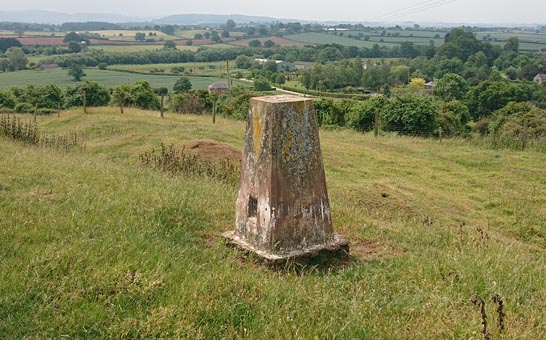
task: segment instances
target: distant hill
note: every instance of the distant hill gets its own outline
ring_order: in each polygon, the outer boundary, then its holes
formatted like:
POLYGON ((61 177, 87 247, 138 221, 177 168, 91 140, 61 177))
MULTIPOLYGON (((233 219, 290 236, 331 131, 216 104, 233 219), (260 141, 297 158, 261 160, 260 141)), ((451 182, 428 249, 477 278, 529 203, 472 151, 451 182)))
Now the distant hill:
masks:
POLYGON ((259 16, 251 16, 235 14, 226 15, 204 14, 181 14, 173 15, 161 18, 141 17, 133 17, 114 14, 102 13, 78 13, 72 14, 50 11, 28 10, 30 11, 0 11, 0 22, 14 22, 44 24, 56 24, 86 22, 103 22, 107 23, 131 25, 135 26, 139 24, 176 24, 180 25, 219 24, 224 24, 229 18, 238 23, 270 23, 276 21, 284 21, 282 22, 294 21, 305 22, 304 20, 292 19, 280 19, 271 17, 259 16))
POLYGON ((68 22, 100 22, 117 23, 145 21, 150 20, 150 18, 144 18, 132 17, 114 14, 102 13, 80 13, 72 14, 50 11, 28 10, 30 11, 0 11, 0 22, 15 22, 28 23, 51 24, 60 24, 68 22))
POLYGON ((281 21, 285 22, 290 21, 297 21, 302 22, 302 20, 294 19, 280 19, 271 17, 259 16, 250 16, 235 14, 226 15, 204 14, 179 14, 153 20, 153 24, 169 24, 188 25, 211 24, 222 24, 231 19, 238 23, 248 23, 252 22, 257 23, 269 23, 277 21, 281 21))

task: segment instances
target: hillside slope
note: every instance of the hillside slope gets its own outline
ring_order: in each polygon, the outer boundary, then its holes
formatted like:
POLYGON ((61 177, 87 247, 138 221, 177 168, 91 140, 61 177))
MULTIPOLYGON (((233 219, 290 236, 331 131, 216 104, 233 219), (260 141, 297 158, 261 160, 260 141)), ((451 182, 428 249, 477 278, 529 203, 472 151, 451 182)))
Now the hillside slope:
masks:
POLYGON ((237 186, 205 178, 166 174, 139 165, 138 155, 164 143, 180 147, 186 142, 208 139, 241 149, 245 122, 220 119, 213 126, 208 116, 167 114, 162 120, 157 112, 127 110, 125 116, 110 108, 98 108, 85 115, 72 111, 37 119, 41 129, 55 135, 76 130, 86 138, 85 149, 66 152, 39 148, 0 138, 0 333, 4 339, 35 338, 144 338, 231 339, 394 338, 399 339, 482 338, 480 311, 469 300, 476 294, 485 300, 491 334, 500 339, 537 339, 546 337, 546 154, 488 149, 461 141, 441 141, 388 136, 377 138, 347 130, 320 131, 335 230, 353 241, 350 261, 304 268, 269 269, 225 246, 218 235, 232 228, 237 186), (497 327, 496 307, 490 297, 498 293, 504 301, 504 332, 497 327))

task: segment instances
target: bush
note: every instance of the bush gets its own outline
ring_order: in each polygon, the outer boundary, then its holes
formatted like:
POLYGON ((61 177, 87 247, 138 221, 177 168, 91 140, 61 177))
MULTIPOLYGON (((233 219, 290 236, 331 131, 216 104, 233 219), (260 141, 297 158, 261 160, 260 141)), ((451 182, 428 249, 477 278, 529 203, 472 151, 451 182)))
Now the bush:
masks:
POLYGON ((254 90, 259 91, 267 91, 271 90, 271 87, 268 81, 264 79, 257 79, 255 80, 254 81, 254 90))
POLYGON ((99 63, 98 66, 99 69, 102 70, 106 70, 108 66, 108 64, 106 63, 99 63))
POLYGON ((353 105, 349 109, 347 116, 347 126, 358 131, 369 131, 373 129, 375 124, 375 115, 376 111, 379 111, 385 102, 385 98, 381 97, 374 97, 364 102, 359 102, 355 101, 353 105))
POLYGON ((23 102, 15 105, 15 108, 14 108, 17 113, 30 113, 34 112, 34 107, 32 104, 23 102))
POLYGON ((385 131, 390 131, 408 135, 418 135, 425 136, 433 134, 436 128, 436 123, 438 115, 438 108, 432 97, 412 94, 407 94, 389 99, 382 109, 380 115, 382 126, 385 131))
POLYGON ((7 91, 0 91, 0 108, 8 108, 13 109, 17 103, 16 97, 11 93, 7 91))

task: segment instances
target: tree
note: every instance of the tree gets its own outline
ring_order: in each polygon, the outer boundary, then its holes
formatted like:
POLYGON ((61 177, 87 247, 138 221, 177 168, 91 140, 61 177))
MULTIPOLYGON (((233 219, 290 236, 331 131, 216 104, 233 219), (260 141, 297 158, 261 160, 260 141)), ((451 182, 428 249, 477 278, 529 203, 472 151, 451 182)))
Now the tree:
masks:
POLYGON ((510 37, 506 42, 504 46, 503 45, 503 50, 506 51, 518 52, 519 48, 519 41, 518 37, 510 37))
POLYGON ((445 43, 438 49, 437 54, 440 56, 444 56, 448 58, 453 58, 457 57, 463 61, 465 61, 472 55, 483 49, 483 43, 476 39, 474 33, 468 32, 461 28, 455 28, 445 35, 445 43))
POLYGON ((160 109, 160 104, 159 100, 156 95, 149 83, 145 81, 140 81, 142 82, 138 82, 132 87, 130 92, 133 105, 140 108, 145 109, 149 109, 156 110, 160 109))
POLYGON ((255 48, 263 46, 262 45, 260 41, 261 40, 256 39, 254 40, 249 41, 248 46, 251 47, 255 48))
POLYGON ((222 33, 222 38, 229 38, 230 36, 230 32, 226 30, 225 29, 222 33))
POLYGON ((9 60, 6 58, 0 58, 0 71, 5 72, 8 70, 9 70, 10 66, 9 60))
POLYGON ((95 82, 88 81, 84 81, 84 83, 72 88, 67 88, 64 95, 65 99, 65 106, 70 107, 83 106, 83 93, 85 92, 87 106, 103 106, 107 105, 110 101, 110 91, 105 87, 95 82))
POLYGON ((252 63, 252 59, 249 57, 244 55, 240 55, 236 57, 235 62, 236 67, 242 69, 248 69, 250 68, 252 63))
POLYGON ((66 34, 65 35, 63 41, 64 43, 68 43, 73 42, 81 43, 82 39, 80 35, 75 32, 70 32, 66 34))
POLYGON ((14 47, 22 47, 22 45, 20 41, 14 38, 0 38, 0 51, 1 53, 5 53, 9 48, 14 47))
POLYGON ((123 84, 119 85, 113 89, 111 102, 113 105, 117 105, 120 109, 120 113, 123 114, 124 112, 124 107, 130 105, 133 101, 131 98, 131 86, 127 84, 123 84))
POLYGON ((166 40, 164 43, 163 48, 168 49, 176 49, 177 47, 176 43, 174 41, 170 40, 166 40))
POLYGON ((266 91, 271 90, 271 87, 268 81, 264 79, 257 79, 255 80, 254 81, 254 89, 257 91, 266 91))
POLYGON ((467 96, 467 104, 471 114, 475 121, 488 117, 495 111, 503 107, 511 101, 520 102, 528 100, 528 96, 521 87, 503 82, 484 81, 469 90, 467 96))
POLYGON ((273 42, 274 41, 268 40, 264 42, 263 46, 266 48, 271 48, 276 46, 277 45, 273 42))
POLYGON ((448 73, 438 80, 435 87, 434 86, 433 95, 442 99, 445 101, 461 100, 465 97, 468 90, 468 86, 465 80, 461 76, 452 73, 448 73))
POLYGON ((146 40, 146 36, 145 33, 140 32, 136 32, 138 33, 135 33, 135 40, 138 41, 144 41, 146 40))
POLYGON ((9 62, 10 67, 9 65, 11 71, 21 70, 25 69, 28 63, 28 60, 25 54, 21 48, 17 47, 12 47, 7 50, 7 51, 6 55, 9 62))
POLYGON ((213 31, 211 35, 211 39, 212 41, 217 43, 221 42, 221 38, 218 32, 217 31, 213 31))
POLYGON ((197 40, 202 40, 203 38, 203 34, 199 33, 197 33, 194 35, 194 39, 197 40))
POLYGON ((77 53, 81 52, 82 48, 80 43, 75 41, 70 41, 68 44, 68 51, 71 53, 77 53))
POLYGON ((175 29, 173 25, 166 25, 161 27, 161 32, 162 32, 168 35, 174 35, 175 31, 175 29))
POLYGON ((186 45, 188 46, 192 46, 193 45, 193 41, 190 39, 191 40, 187 40, 186 45))
POLYGON ((235 21, 231 19, 228 19, 226 22, 226 30, 231 31, 234 29, 235 29, 236 25, 235 21))
POLYGON ((187 92, 191 90, 192 86, 192 84, 189 78, 185 77, 180 77, 176 82, 173 87, 173 91, 177 93, 183 92, 187 92))
POLYGON ((81 65, 77 65, 75 64, 70 67, 68 71, 68 75, 71 77, 73 77, 74 81, 81 81, 82 78, 86 76, 81 65))

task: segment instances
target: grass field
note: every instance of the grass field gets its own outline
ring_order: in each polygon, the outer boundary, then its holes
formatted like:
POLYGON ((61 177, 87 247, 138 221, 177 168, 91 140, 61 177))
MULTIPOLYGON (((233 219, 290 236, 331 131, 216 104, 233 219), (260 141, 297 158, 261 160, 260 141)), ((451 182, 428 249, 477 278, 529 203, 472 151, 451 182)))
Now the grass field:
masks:
MULTIPOLYGON (((37 85, 42 84, 54 83, 63 88, 79 84, 73 81, 67 74, 67 70, 63 69, 54 69, 56 70, 32 71, 23 71, 4 73, 0 73, 0 88, 15 86, 37 85)), ((162 75, 148 75, 114 71, 93 69, 84 69, 87 76, 83 79, 95 81, 107 87, 113 87, 123 83, 134 83, 138 81, 148 81, 154 87, 166 87, 171 89, 178 78, 176 76, 162 75)), ((224 79, 212 77, 206 77, 190 76, 189 78, 192 83, 193 89, 205 89, 211 84, 215 82, 224 80, 224 79)), ((233 85, 248 86, 248 84, 240 81, 234 80, 233 85)))
MULTIPOLYGON (((166 73, 172 73, 172 67, 184 67, 186 72, 190 72, 195 75, 214 76, 220 77, 227 75, 227 67, 226 62, 222 61, 218 62, 193 62, 187 63, 165 64, 135 65, 115 65, 109 66, 109 69, 114 70, 148 73, 156 73, 156 69, 162 69, 166 73)), ((230 64, 230 72, 236 71, 235 63, 232 61, 230 64)))
POLYGON ((382 46, 386 46, 391 47, 399 44, 383 42, 384 43, 369 41, 359 40, 350 38, 343 36, 337 36, 332 34, 308 32, 309 33, 301 33, 289 35, 285 36, 285 38, 291 40, 311 45, 334 44, 338 44, 344 46, 349 46, 366 47, 371 48, 375 44, 382 46))
POLYGON ((39 126, 48 133, 80 132, 87 136, 85 150, 66 152, 30 147, 0 138, 0 226, 0 333, 3 339, 81 338, 92 339, 112 338, 257 339, 482 339, 480 311, 469 301, 476 294, 485 300, 490 330, 495 339, 544 339, 546 335, 546 155, 531 151, 498 151, 455 140, 441 141, 389 136, 379 138, 346 130, 320 131, 335 230, 351 239, 352 258, 338 265, 278 270, 269 269, 224 246, 219 233, 232 229, 237 187, 208 179, 169 175, 139 166, 138 155, 164 142, 179 145, 192 140, 207 139, 242 149, 245 122, 220 119, 212 126, 209 116, 167 114, 162 120, 157 112, 127 110, 124 116, 109 108, 92 108, 87 116, 75 111, 62 112, 60 116, 37 117, 39 126), (498 294, 504 299, 504 332, 499 331, 491 295, 498 294))
POLYGON ((283 47, 286 46, 291 46, 302 47, 306 44, 292 40, 271 36, 269 37, 258 38, 250 39, 245 39, 241 40, 233 41, 228 44, 236 46, 248 47, 249 46, 249 42, 255 40, 259 40, 262 44, 263 45, 266 41, 270 40, 274 42, 276 44, 283 47))

